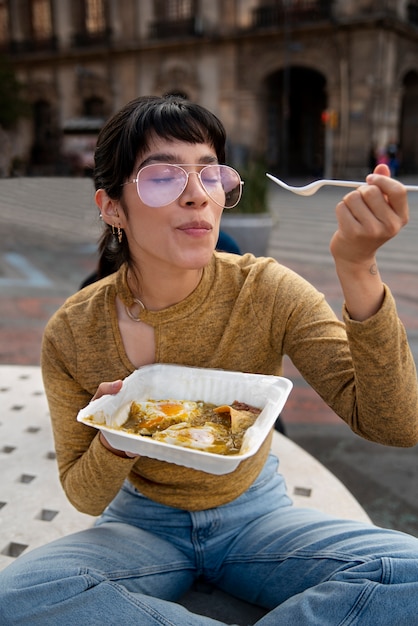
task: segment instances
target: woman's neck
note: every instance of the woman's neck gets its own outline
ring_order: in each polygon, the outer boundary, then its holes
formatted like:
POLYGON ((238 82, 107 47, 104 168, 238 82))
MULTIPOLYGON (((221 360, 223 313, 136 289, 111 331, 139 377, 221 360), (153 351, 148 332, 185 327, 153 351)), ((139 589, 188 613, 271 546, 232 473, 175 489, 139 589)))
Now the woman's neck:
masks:
POLYGON ((140 273, 134 268, 129 268, 127 275, 128 286, 134 298, 139 299, 146 309, 156 311, 164 309, 180 302, 189 296, 196 288, 200 282, 203 273, 203 269, 171 271, 166 274, 161 273, 157 275, 154 273, 149 273, 142 267, 140 273))

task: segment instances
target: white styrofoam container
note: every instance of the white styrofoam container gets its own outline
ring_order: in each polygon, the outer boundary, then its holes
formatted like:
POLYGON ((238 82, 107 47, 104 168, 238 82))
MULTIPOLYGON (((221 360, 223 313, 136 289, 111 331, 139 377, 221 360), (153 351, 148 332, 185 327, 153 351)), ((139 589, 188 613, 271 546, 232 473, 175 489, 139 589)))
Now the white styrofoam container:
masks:
POLYGON ((218 475, 230 473, 245 459, 253 455, 259 448, 270 431, 283 407, 292 388, 292 381, 282 377, 163 364, 155 364, 142 367, 126 378, 119 393, 115 395, 107 395, 91 402, 78 413, 77 420, 85 424, 102 430, 111 447, 218 475), (246 432, 240 453, 236 455, 224 455, 186 448, 115 429, 125 421, 130 402, 149 399, 159 400, 168 399, 202 401, 217 404, 230 404, 236 400, 263 409, 256 421, 246 432))

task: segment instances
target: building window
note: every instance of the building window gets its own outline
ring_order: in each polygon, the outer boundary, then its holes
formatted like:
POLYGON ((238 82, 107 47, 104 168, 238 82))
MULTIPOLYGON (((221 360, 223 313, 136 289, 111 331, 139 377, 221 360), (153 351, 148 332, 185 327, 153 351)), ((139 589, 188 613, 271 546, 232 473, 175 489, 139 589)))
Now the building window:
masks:
POLYGON ((154 6, 154 15, 158 18, 171 21, 175 21, 190 18, 194 12, 194 0, 156 0, 154 6))
POLYGON ((108 26, 107 11, 107 5, 106 0, 77 0, 72 4, 73 10, 73 17, 75 30, 74 41, 74 46, 87 46, 106 43, 110 34, 110 30, 108 26))
POLYGON ((198 34, 196 31, 196 20, 197 4, 195 0, 154 0, 154 19, 151 25, 151 37, 161 38, 172 37, 179 37, 198 34))
POLYGON ((9 42, 9 17, 8 8, 6 0, 0 0, 0 48, 6 48, 9 42))
POLYGON ((85 26, 88 33, 94 34, 103 33, 106 29, 105 9, 103 0, 87 0, 85 4, 85 26))
POLYGON ((85 117, 92 118, 105 118, 105 105, 103 99, 98 97, 91 97, 85 99, 83 103, 83 113, 85 117))
POLYGON ((19 5, 18 20, 20 22, 23 38, 18 42, 13 42, 15 46, 15 51, 25 53, 37 50, 49 50, 56 49, 57 41, 54 35, 53 28, 53 17, 52 13, 51 0, 26 0, 26 2, 19 5))
POLYGON ((32 37, 37 41, 45 41, 50 40, 53 34, 51 10, 50 0, 31 0, 30 11, 31 9, 31 25, 32 37))

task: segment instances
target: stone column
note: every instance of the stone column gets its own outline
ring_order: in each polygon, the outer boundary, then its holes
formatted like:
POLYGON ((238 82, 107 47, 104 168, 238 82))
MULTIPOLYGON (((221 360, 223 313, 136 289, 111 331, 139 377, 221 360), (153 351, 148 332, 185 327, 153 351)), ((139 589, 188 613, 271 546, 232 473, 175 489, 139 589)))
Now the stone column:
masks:
POLYGON ((53 0, 53 8, 52 6, 54 35, 57 37, 59 49, 65 50, 71 47, 71 43, 74 32, 73 18, 71 6, 71 0, 53 0))

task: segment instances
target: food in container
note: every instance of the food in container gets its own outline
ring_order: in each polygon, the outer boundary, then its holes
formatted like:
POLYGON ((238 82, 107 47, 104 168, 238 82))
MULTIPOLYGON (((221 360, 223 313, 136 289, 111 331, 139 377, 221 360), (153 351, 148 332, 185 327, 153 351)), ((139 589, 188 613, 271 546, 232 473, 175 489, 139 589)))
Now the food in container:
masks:
MULTIPOLYGON (((148 399, 144 401, 133 401, 121 407, 118 412, 116 428, 125 432, 151 438, 158 441, 220 454, 239 454, 246 431, 255 421, 262 410, 236 401, 230 405, 217 405, 201 401, 180 400, 170 399, 160 400, 148 399), (127 418, 122 422, 123 413, 127 418)), ((96 419, 93 414, 90 420, 95 423, 96 419)))
POLYGON ((254 454, 259 448, 273 426, 291 391, 292 383, 287 378, 220 370, 160 364, 141 367, 125 379, 121 391, 115 395, 109 395, 93 401, 79 412, 77 419, 83 423, 100 429, 113 447, 141 455, 215 474, 224 474, 233 471, 241 461, 254 454), (180 401, 181 407, 172 407, 173 414, 177 411, 180 417, 185 407, 192 413, 197 403, 209 403, 218 407, 231 406, 237 400, 261 411, 253 424, 246 427, 239 449, 230 454, 216 449, 221 429, 208 425, 203 429, 199 427, 190 432, 190 426, 184 418, 171 424, 167 422, 167 426, 156 438, 121 429, 126 422, 133 402, 145 410, 150 399, 168 398, 171 402, 180 401), (181 424, 186 422, 189 429, 188 434, 181 424), (180 441, 186 435, 186 441, 180 441))

